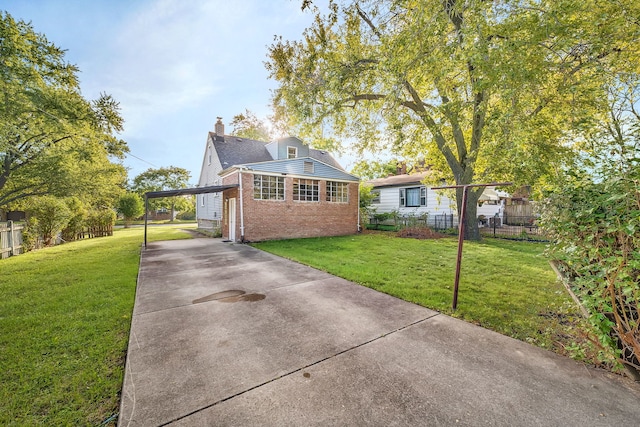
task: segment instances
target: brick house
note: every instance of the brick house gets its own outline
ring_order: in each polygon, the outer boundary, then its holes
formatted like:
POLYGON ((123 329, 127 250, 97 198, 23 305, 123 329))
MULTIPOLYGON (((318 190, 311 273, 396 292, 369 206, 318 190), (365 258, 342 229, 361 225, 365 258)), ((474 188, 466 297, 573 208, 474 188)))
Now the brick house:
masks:
POLYGON ((290 137, 267 143, 260 141, 224 135, 224 126, 219 118, 214 132, 209 132, 199 187, 237 185, 237 188, 228 188, 221 193, 198 195, 196 215, 200 228, 220 227, 223 238, 233 241, 256 241, 293 238, 345 235, 357 233, 359 226, 359 179, 347 173, 328 152, 312 149, 298 138, 290 137))

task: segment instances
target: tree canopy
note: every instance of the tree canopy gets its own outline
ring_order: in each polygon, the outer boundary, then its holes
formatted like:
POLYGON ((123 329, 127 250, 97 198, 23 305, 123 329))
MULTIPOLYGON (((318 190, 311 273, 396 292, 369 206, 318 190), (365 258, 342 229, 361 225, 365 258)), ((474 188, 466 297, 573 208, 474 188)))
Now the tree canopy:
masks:
POLYGON ((257 140, 262 141, 270 141, 271 137, 270 132, 266 124, 253 113, 249 110, 245 108, 245 113, 241 113, 233 117, 231 124, 233 127, 232 134, 235 136, 257 140))
MULTIPOLYGON (((301 41, 276 40, 270 47, 266 67, 279 84, 273 99, 276 115, 296 127, 299 133, 331 149, 342 139, 352 138, 360 152, 386 149, 406 158, 424 157, 434 173, 432 178, 461 184, 510 180, 518 184, 536 184, 553 175, 558 167, 574 156, 574 137, 593 124, 602 114, 603 84, 615 71, 637 67, 640 6, 633 0, 568 2, 545 0, 511 1, 391 0, 331 1, 326 15, 308 2, 303 3, 316 17, 301 41)), ((467 238, 477 238, 476 205, 482 189, 469 192, 467 238)), ((463 192, 457 191, 458 207, 463 192)))
MULTIPOLYGON (((151 168, 133 178, 132 189, 141 196, 150 191, 160 191, 187 188, 190 177, 190 172, 183 168, 172 166, 155 169, 151 168)), ((156 210, 160 208, 170 209, 172 213, 172 219, 175 219, 175 215, 176 211, 190 210, 191 205, 189 197, 178 196, 173 197, 154 199, 148 201, 150 208, 156 210)))
POLYGON ((119 105, 110 95, 102 94, 97 100, 87 101, 81 94, 77 76, 78 68, 65 60, 63 50, 48 41, 44 35, 35 32, 31 24, 15 20, 7 13, 0 12, 0 129, 0 208, 6 208, 30 197, 43 195, 66 196, 76 195, 92 205, 112 204, 123 189, 126 179, 126 171, 122 165, 111 162, 112 157, 121 158, 128 149, 126 143, 115 135, 122 130, 123 120, 119 113, 119 105))

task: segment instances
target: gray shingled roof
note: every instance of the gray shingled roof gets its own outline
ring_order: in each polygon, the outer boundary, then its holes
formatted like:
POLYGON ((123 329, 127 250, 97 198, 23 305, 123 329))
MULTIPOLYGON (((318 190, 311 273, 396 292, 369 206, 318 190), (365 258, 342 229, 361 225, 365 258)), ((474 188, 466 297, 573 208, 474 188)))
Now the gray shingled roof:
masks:
POLYGON ((255 140, 226 135, 224 136, 224 140, 220 140, 214 133, 210 132, 210 136, 213 141, 214 147, 217 152, 223 169, 239 164, 269 161, 273 160, 265 147, 267 143, 255 140))
MULTIPOLYGON (((236 165, 250 163, 255 163, 274 160, 266 148, 267 142, 227 135, 225 135, 223 140, 211 131, 209 135, 213 143, 223 169, 236 165)), ((309 149, 309 157, 313 158, 342 171, 345 171, 333 157, 330 153, 321 150, 309 149)))
POLYGON ((395 175, 384 178, 380 178, 367 181, 367 184, 371 185, 375 188, 385 187, 400 186, 419 184, 423 181, 430 172, 420 172, 415 174, 411 174, 395 175))

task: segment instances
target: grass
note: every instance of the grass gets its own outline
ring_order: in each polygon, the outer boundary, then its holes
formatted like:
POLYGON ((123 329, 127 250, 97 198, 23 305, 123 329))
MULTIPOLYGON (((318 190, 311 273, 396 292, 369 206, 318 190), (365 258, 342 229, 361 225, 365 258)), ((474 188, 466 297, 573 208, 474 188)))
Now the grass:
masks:
MULTIPOLYGON (((185 220, 177 219, 172 221, 170 220, 148 220, 148 224, 196 224, 196 220, 185 220)), ((142 220, 134 220, 129 223, 132 225, 144 225, 145 222, 143 218, 142 220)), ((115 226, 125 226, 125 221, 120 219, 115 222, 115 226)))
MULTIPOLYGON (((0 331, 0 425, 115 425, 117 415, 137 277, 143 229, 115 230, 114 236, 79 241, 28 253, 0 261, 0 331)), ((189 234, 175 227, 151 227, 148 236, 150 241, 189 238, 189 234)))
MULTIPOLYGON (((575 343, 584 341, 582 330, 584 323, 579 317, 578 310, 564 288, 557 280, 547 261, 541 254, 546 246, 534 243, 487 239, 480 242, 465 242, 457 309, 454 313, 451 308, 457 249, 457 238, 446 238, 431 240, 401 239, 390 233, 368 232, 360 235, 328 238, 316 238, 265 242, 254 245, 258 248, 306 264, 374 289, 493 330, 508 336, 578 358, 589 358, 576 348, 575 343)), ((595 359, 588 362, 598 363, 595 359)))

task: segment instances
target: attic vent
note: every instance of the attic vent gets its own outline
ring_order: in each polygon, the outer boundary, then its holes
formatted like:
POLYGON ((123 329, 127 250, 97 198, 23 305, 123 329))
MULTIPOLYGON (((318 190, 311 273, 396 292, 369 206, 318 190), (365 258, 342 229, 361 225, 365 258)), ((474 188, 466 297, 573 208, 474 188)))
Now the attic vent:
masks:
POLYGON ((309 161, 305 161, 304 164, 304 173, 311 174, 315 173, 314 172, 314 163, 309 161))

